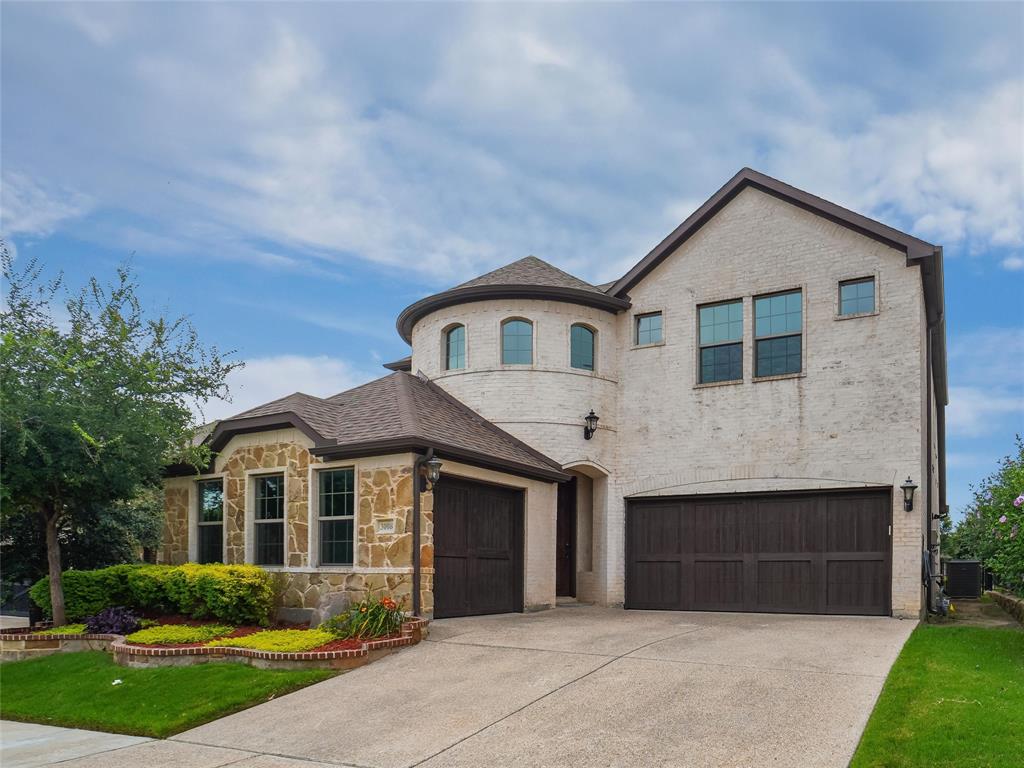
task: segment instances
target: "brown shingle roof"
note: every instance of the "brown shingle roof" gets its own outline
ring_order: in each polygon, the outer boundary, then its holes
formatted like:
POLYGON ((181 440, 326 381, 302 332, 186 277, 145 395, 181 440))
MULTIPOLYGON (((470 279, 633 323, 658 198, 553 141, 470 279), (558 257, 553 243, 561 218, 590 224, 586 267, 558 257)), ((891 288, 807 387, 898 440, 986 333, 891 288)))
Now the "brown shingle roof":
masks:
POLYGON ((577 289, 602 293, 601 289, 554 266, 536 257, 531 255, 463 283, 454 288, 462 288, 478 286, 509 285, 530 285, 577 289))
POLYGON ((219 423, 211 441, 221 448, 234 433, 294 424, 315 441, 313 452, 323 456, 351 457, 376 453, 434 448, 438 455, 503 469, 515 473, 554 479, 564 479, 560 465, 498 427, 428 380, 403 371, 399 371, 325 399, 298 392, 248 410, 219 423))

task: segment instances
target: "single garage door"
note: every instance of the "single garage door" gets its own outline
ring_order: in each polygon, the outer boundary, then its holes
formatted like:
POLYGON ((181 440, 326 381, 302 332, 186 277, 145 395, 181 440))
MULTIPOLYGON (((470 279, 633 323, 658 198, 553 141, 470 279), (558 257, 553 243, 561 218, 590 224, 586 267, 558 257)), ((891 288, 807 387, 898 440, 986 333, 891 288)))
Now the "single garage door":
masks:
POLYGON ((890 552, 891 490, 866 492, 842 492, 631 500, 627 502, 626 546, 627 550, 626 607, 637 609, 698 610, 889 615, 890 609, 890 552))
POLYGON ((433 529, 434 533, 434 614, 436 618, 521 611, 523 607, 523 495, 521 491, 447 477, 443 477, 434 487, 433 529))

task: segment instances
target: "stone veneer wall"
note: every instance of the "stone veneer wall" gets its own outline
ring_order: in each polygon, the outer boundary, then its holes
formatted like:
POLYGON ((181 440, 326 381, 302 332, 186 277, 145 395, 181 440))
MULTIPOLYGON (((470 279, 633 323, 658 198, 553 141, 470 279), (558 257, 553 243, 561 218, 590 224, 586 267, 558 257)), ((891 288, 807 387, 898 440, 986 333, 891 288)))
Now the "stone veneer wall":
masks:
POLYGON ((285 513, 287 532, 286 540, 287 566, 292 567, 308 567, 308 471, 312 456, 304 446, 294 443, 273 443, 265 445, 244 446, 233 451, 224 463, 225 481, 225 538, 228 563, 245 563, 245 510, 247 494, 246 483, 246 471, 260 469, 284 469, 287 496, 285 513))
POLYGON ((158 562, 169 565, 178 565, 188 561, 188 517, 189 495, 187 488, 179 487, 166 487, 165 492, 165 516, 163 529, 162 544, 158 553, 158 562))
MULTIPOLYGON (((320 612, 329 606, 339 607, 347 600, 355 601, 388 595, 412 605, 412 455, 377 457, 321 466, 355 466, 357 483, 355 566, 312 568, 309 552, 310 470, 322 464, 302 443, 275 441, 262 444, 250 437, 232 450, 232 443, 217 460, 215 468, 224 476, 226 563, 245 563, 245 537, 246 505, 251 495, 246 476, 254 470, 283 470, 286 477, 286 568, 273 568, 281 608, 320 612), (393 521, 393 532, 380 532, 379 527, 388 527, 393 521)), ((191 477, 170 479, 165 489, 164 541, 159 556, 160 563, 179 564, 188 561, 189 505, 197 503, 191 477)), ((428 615, 433 609, 432 493, 421 493, 421 608, 428 615)))

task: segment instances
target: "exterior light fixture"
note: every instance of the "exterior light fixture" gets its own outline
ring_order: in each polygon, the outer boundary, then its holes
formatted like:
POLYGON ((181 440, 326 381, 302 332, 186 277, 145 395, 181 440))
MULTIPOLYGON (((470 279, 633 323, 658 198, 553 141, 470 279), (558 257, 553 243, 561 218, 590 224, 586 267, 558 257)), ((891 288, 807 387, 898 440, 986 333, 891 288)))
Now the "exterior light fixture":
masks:
POLYGON ((589 440, 592 438, 596 431, 599 418, 592 408, 589 413, 585 418, 584 436, 585 440, 589 440))
POLYGON ((440 459, 433 456, 425 462, 426 470, 426 479, 431 487, 439 480, 442 463, 440 459))
POLYGON ((918 486, 914 484, 909 475, 905 482, 900 486, 903 492, 904 500, 904 508, 907 513, 913 510, 913 501, 914 493, 918 486))

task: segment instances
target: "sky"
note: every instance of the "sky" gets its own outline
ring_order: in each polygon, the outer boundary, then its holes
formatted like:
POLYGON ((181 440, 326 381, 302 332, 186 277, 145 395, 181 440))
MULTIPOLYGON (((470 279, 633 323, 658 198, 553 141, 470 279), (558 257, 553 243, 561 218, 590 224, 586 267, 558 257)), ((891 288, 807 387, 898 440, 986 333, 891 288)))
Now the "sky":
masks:
POLYGON ((232 378, 233 403, 208 403, 206 417, 223 417, 298 389, 323 397, 386 373, 379 365, 409 352, 393 327, 398 312, 414 300, 531 253, 596 284, 619 277, 738 170, 746 165, 944 247, 951 403, 948 410, 949 501, 955 513, 970 499, 968 486, 991 472, 1024 423, 1024 4, 766 4, 116 3, 5 3, 0 6, 0 232, 20 264, 34 258, 73 287, 130 262, 147 306, 157 313, 188 316, 203 338, 248 364, 232 378))

